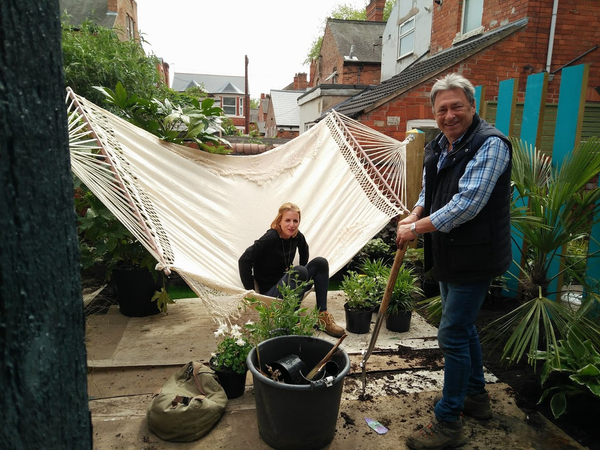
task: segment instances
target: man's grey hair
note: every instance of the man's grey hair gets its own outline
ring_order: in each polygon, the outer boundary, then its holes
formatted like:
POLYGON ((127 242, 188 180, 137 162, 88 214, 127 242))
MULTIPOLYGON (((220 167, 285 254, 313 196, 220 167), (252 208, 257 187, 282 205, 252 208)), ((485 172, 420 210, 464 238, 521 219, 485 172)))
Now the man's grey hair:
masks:
POLYGON ((433 86, 430 95, 430 100, 433 108, 437 94, 442 91, 445 91, 457 88, 463 90, 469 103, 472 104, 475 100, 475 90, 471 82, 461 75, 454 73, 450 73, 442 78, 438 79, 433 86))

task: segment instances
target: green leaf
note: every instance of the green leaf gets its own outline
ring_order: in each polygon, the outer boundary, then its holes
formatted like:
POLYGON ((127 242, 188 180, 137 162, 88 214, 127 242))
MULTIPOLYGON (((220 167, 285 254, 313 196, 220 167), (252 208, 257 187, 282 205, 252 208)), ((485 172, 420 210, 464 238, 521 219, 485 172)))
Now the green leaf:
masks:
POLYGON ((151 300, 157 302, 158 307, 161 312, 165 313, 167 312, 168 304, 174 304, 175 302, 170 296, 163 286, 160 291, 156 291, 151 300))
POLYGON ((551 410, 555 418, 558 419, 566 410, 567 405, 566 396, 561 392, 554 394, 551 400, 550 404, 551 410))

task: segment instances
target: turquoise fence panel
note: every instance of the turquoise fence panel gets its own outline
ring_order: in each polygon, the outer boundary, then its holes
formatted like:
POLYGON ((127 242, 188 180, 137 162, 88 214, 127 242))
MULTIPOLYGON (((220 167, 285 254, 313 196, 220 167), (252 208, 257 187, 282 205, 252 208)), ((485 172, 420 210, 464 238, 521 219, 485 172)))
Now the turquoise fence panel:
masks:
POLYGON ((582 117, 585 104, 585 90, 587 87, 587 66, 583 64, 576 66, 568 67, 563 69, 560 87, 558 107, 552 158, 553 161, 559 168, 565 156, 569 154, 578 146, 580 138, 582 117))
MULTIPOLYGON (((514 114, 517 90, 517 80, 509 79, 500 82, 499 87, 495 127, 507 136, 510 136, 512 129, 512 124, 514 121, 513 113, 514 114)), ((518 281, 515 277, 519 276, 519 267, 513 262, 508 272, 516 276, 505 275, 505 288, 502 295, 509 297, 515 297, 517 292, 518 285, 518 281)), ((518 248, 518 242, 514 243, 516 238, 517 242, 520 238, 513 233, 513 242, 512 246, 513 258, 519 253, 518 248)))
POLYGON ((516 98, 516 80, 512 79, 502 81, 499 83, 498 102, 495 125, 495 127, 507 136, 512 135, 512 128, 514 109, 516 98))
POLYGON ((543 119, 547 87, 547 73, 541 73, 528 76, 526 88, 520 139, 525 142, 534 147, 538 146, 539 139, 541 134, 541 123, 543 119))
POLYGON ((476 113, 480 115, 482 100, 482 92, 483 88, 482 86, 479 86, 475 87, 475 95, 476 109, 476 113))
MULTIPOLYGON (((585 91, 587 87, 587 66, 584 64, 565 68, 562 70, 556 123, 552 159, 553 165, 559 168, 566 155, 570 154, 577 146, 581 138, 581 125, 583 117, 583 111, 585 104, 585 91)), ((556 255, 552 260, 548 272, 548 278, 552 279, 548 288, 548 292, 558 292, 558 280, 557 275, 560 269, 560 256, 556 255)), ((556 296, 548 294, 548 297, 557 300, 556 296)))

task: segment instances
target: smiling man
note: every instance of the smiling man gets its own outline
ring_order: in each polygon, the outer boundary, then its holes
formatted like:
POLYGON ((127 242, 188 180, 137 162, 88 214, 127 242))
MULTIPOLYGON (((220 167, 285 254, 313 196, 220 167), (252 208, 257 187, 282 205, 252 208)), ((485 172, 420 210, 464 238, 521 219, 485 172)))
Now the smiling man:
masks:
POLYGON ((438 343, 444 355, 444 384, 441 398, 436 398, 433 421, 407 438, 407 445, 412 449, 438 449, 459 447, 467 442, 462 429, 461 413, 483 420, 492 418, 489 397, 485 389, 481 348, 475 321, 492 279, 503 274, 509 267, 511 260, 510 195, 512 149, 508 139, 499 131, 476 114, 473 85, 466 79, 454 72, 436 81, 430 94, 435 119, 441 132, 425 149, 423 188, 411 214, 398 224, 397 242, 399 246, 424 234, 425 270, 432 268, 435 278, 439 281, 442 301, 442 315, 438 333, 438 343))

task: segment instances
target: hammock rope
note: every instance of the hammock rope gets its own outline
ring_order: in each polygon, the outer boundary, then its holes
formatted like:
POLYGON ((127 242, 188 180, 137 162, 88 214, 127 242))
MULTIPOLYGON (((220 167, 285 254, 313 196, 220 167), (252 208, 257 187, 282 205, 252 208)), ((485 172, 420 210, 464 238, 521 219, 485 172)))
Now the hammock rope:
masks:
POLYGON ((66 100, 69 122, 71 164, 73 172, 148 250, 157 261, 157 270, 176 271, 195 292, 214 316, 227 320, 240 316, 240 302, 247 296, 261 296, 242 287, 237 265, 238 256, 267 230, 280 204, 290 200, 299 205, 304 213, 301 228, 310 245, 311 257, 324 256, 329 260, 331 274, 337 272, 378 232, 393 218, 409 212, 405 207, 406 141, 399 142, 345 116, 332 112, 316 126, 289 142, 259 155, 217 155, 162 141, 81 97, 68 88, 66 100))

